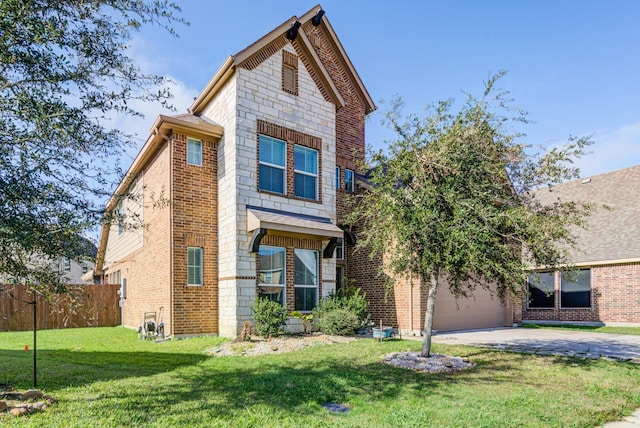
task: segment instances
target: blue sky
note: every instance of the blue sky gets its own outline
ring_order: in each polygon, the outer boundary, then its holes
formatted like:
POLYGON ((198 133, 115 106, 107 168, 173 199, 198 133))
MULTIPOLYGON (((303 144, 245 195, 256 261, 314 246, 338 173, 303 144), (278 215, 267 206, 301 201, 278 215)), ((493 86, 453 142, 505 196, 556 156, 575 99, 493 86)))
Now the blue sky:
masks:
MULTIPOLYGON (((368 119, 366 131, 367 144, 381 148, 392 133, 380 123, 386 105, 380 100, 390 100, 396 93, 405 100, 405 113, 421 113, 426 105, 445 99, 464 100, 463 91, 479 95, 487 78, 499 70, 509 70, 498 86, 510 92, 517 106, 529 112, 530 124, 522 128, 527 143, 549 147, 562 142, 570 135, 592 135, 597 144, 590 147, 591 154, 579 162, 584 177, 640 164, 640 0, 594 1, 587 0, 487 1, 399 1, 324 0, 321 5, 378 108, 368 119)), ((130 53, 143 70, 170 76, 176 82, 174 106, 183 113, 229 54, 237 53, 292 16, 299 16, 315 6, 318 1, 296 0, 244 1, 185 0, 181 2, 182 14, 192 25, 175 27, 181 37, 175 39, 157 28, 146 28, 133 36, 130 53)), ((144 140, 157 114, 164 113, 155 105, 140 105, 140 109, 147 114, 145 121, 116 118, 117 127, 136 133, 144 140)), ((137 151, 133 149, 123 161, 125 167, 137 151)))

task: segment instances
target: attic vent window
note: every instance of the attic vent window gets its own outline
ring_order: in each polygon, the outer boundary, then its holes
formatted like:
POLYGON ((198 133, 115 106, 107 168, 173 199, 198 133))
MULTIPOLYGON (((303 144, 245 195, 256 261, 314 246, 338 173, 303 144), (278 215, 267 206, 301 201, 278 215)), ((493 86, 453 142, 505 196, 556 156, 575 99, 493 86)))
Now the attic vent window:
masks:
POLYGON ((283 91, 287 92, 293 95, 298 95, 298 57, 290 52, 283 50, 282 53, 282 87, 283 91))

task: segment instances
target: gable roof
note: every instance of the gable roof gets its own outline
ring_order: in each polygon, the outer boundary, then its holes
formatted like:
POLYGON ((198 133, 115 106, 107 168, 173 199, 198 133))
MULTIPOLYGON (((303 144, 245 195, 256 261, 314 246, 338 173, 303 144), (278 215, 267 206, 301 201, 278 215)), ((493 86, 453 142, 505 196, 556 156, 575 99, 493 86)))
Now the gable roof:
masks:
POLYGON ((640 165, 595 176, 590 178, 568 182, 537 191, 535 197, 544 203, 551 203, 557 200, 594 203, 599 207, 586 219, 589 225, 588 229, 578 229, 576 233, 579 251, 574 251, 572 255, 574 263, 579 265, 621 263, 625 262, 640 261, 640 225, 638 221, 640 217, 640 165), (608 208, 600 208, 605 204, 608 208))
MULTIPOLYGON (((203 90, 188 109, 191 114, 199 115, 210 101, 233 74, 236 68, 264 49, 277 42, 281 39, 286 43, 285 34, 296 21, 304 24, 312 19, 322 7, 318 4, 298 19, 295 15, 254 43, 234 55, 228 57, 203 90)), ((302 25, 298 31, 298 37, 292 42, 303 53, 311 68, 310 72, 314 75, 317 84, 321 85, 321 90, 338 109, 343 107, 346 103, 312 45, 302 25)), ((328 36, 329 41, 348 77, 365 106, 366 114, 373 111, 377 108, 338 39, 325 14, 320 25, 328 36)))

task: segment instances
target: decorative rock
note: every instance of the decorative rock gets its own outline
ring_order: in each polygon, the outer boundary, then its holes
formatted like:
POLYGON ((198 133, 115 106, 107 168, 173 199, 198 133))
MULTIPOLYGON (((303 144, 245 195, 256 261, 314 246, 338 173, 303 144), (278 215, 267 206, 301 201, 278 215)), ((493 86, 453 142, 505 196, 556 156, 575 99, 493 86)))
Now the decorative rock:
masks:
POLYGON ((469 362, 464 362, 462 358, 458 357, 449 357, 438 354, 432 354, 427 358, 421 356, 415 352, 397 352, 399 353, 386 354, 382 362, 396 367, 430 373, 444 373, 471 368, 475 366, 475 363, 469 362))
POLYGON ((41 391, 37 390, 29 390, 23 393, 24 398, 29 399, 35 399, 42 398, 44 395, 41 391))
POLYGON ((13 407, 12 409, 11 407, 10 413, 14 416, 19 417, 17 416, 22 416, 28 414, 28 409, 24 407, 13 407))

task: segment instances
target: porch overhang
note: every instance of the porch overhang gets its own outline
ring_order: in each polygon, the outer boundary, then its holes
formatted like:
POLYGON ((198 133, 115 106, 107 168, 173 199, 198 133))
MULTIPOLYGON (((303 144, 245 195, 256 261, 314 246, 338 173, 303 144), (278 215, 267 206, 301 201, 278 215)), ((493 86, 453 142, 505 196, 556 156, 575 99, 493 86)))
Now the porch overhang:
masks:
POLYGON ((319 239, 343 238, 345 232, 327 218, 291 213, 258 207, 247 206, 247 231, 253 234, 251 241, 250 250, 256 252, 261 239, 270 231, 275 231, 282 233, 313 236, 319 239))

